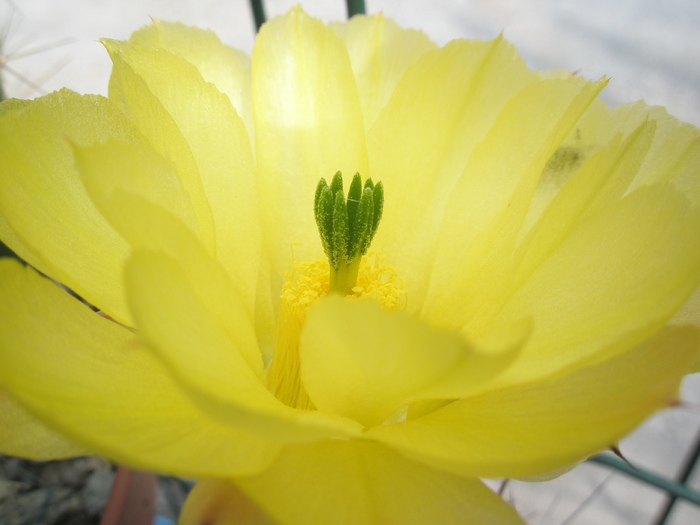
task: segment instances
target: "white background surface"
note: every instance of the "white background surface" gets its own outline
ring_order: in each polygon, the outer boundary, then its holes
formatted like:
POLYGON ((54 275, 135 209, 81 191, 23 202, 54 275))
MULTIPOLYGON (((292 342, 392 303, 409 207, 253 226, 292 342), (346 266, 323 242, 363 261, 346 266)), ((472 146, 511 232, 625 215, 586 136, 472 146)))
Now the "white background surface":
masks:
MULTIPOLYGON (((612 104, 641 99, 666 106, 675 116, 700 126, 700 0, 596 0, 582 1, 448 0, 431 2, 415 0, 366 0, 368 12, 382 11, 402 25, 422 29, 440 45, 454 38, 492 38, 501 32, 518 47, 528 65, 536 69, 568 68, 594 79, 607 74, 612 79, 602 98, 612 104)), ((8 96, 31 97, 65 86, 80 92, 105 93, 110 69, 109 57, 97 41, 98 37, 127 38, 131 32, 149 22, 149 17, 175 20, 215 30, 225 43, 249 52, 253 44, 254 28, 248 0, 0 0, 0 16, 5 26, 2 52, 9 68, 41 87, 41 91, 17 79, 7 68, 2 72, 8 96)), ((534 484, 512 483, 505 494, 531 524, 546 525, 563 524, 650 524, 662 500, 661 493, 596 465, 585 464, 552 482, 534 484)), ((700 429, 700 380, 692 377, 683 390, 684 406, 654 417, 620 446, 632 463, 672 476, 677 472, 690 443, 700 429)), ((343 0, 300 0, 307 11, 326 20, 345 18, 345 9, 343 0)), ((677 525, 700 523, 700 509, 680 503, 669 523, 677 525)), ((295 2, 283 0, 266 1, 267 16, 284 13, 295 2)), ((700 489, 700 468, 692 481, 700 489)))

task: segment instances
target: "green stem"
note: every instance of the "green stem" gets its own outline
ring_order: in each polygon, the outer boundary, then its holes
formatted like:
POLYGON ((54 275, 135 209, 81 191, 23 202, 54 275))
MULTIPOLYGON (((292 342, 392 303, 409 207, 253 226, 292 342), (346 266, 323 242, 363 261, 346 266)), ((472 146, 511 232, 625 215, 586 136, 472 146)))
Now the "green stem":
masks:
POLYGON ((700 506, 700 493, 683 484, 669 480, 663 477, 646 470, 632 466, 617 458, 604 454, 598 454, 588 459, 589 462, 601 464, 623 473, 642 482, 646 483, 667 492, 676 497, 690 502, 700 506))
POLYGON ((253 15, 256 28, 256 32, 259 31, 261 26, 265 23, 266 19, 265 13, 263 5, 262 0, 250 0, 251 8, 253 12, 253 15))
POLYGON ((347 10, 347 14, 348 18, 358 14, 366 14, 365 1, 363 0, 346 0, 347 10))
POLYGON ((343 263, 337 271, 331 268, 330 275, 330 291, 344 295, 352 295, 353 293, 352 289, 356 286, 360 263, 362 256, 358 253, 353 261, 347 264, 343 263))

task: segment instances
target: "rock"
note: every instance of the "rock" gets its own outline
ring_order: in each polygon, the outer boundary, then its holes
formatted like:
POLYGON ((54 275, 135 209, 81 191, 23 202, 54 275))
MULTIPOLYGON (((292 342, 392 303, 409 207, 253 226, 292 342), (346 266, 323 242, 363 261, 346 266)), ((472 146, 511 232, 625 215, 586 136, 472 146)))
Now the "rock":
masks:
POLYGON ((101 470, 93 471, 83 488, 82 495, 83 506, 88 514, 101 515, 109 496, 115 476, 114 471, 110 470, 101 470))
POLYGON ((97 525, 109 495, 114 475, 112 465, 103 459, 96 457, 85 457, 59 461, 34 462, 0 455, 0 523, 4 525, 97 525))

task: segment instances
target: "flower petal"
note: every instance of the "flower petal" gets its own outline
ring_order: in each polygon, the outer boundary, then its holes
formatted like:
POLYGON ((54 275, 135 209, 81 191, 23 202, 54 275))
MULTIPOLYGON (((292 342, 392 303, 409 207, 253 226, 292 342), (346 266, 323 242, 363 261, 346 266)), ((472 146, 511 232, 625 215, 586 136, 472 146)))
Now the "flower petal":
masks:
POLYGON ((128 246, 96 210, 78 177, 70 144, 86 145, 112 138, 128 141, 135 133, 134 129, 105 98, 97 96, 81 96, 65 89, 24 104, 3 104, 4 111, 0 120, 0 139, 3 145, 0 175, 0 237, 21 257, 36 268, 67 286, 88 301, 122 322, 128 322, 125 300, 121 286, 121 267, 127 255, 128 246))
POLYGON ((0 260, 0 290, 4 299, 0 304, 0 349, 3 365, 0 369, 0 386, 34 416, 90 450, 134 467, 196 477, 219 476, 256 472, 271 462, 278 451, 278 445, 205 415, 174 382, 164 368, 134 336, 131 331, 98 315, 46 279, 10 258, 0 260))
MULTIPOLYGON (((117 218, 118 211, 106 205, 115 199, 117 195, 125 193, 136 195, 146 201, 157 202, 192 232, 196 232, 198 228, 197 218, 192 203, 184 189, 171 162, 160 156, 145 142, 125 143, 109 140, 104 143, 86 147, 75 147, 75 160, 83 182, 90 196, 102 214, 121 235, 133 245, 139 246, 130 231, 122 226, 124 219, 117 218)), ((122 209, 120 215, 128 215, 139 221, 141 229, 148 229, 147 217, 140 217, 136 209, 122 209)))
POLYGON ((472 152, 461 176, 453 188, 444 212, 430 271, 430 284, 421 315, 459 329, 472 319, 485 300, 495 301, 502 300, 503 288, 508 285, 508 265, 543 168, 566 135, 603 87, 604 82, 592 83, 579 78, 542 80, 530 84, 508 101, 484 139, 472 152))
POLYGON ((300 348, 301 376, 305 388, 317 408, 351 417, 368 426, 379 425, 399 409, 418 399, 441 399, 462 397, 500 372, 512 362, 527 333, 518 327, 506 336, 501 333, 501 344, 487 349, 471 345, 458 334, 433 328, 406 314, 385 311, 378 304, 368 301, 353 301, 332 295, 310 309, 302 335, 300 348))
POLYGON ((187 496, 178 520, 181 525, 197 525, 201 524, 214 525, 277 525, 277 522, 273 521, 232 482, 218 479, 199 480, 187 496))
POLYGON ((256 476, 239 478, 232 481, 278 523, 286 525, 309 524, 357 524, 380 525, 388 524, 421 525, 428 523, 453 524, 474 524, 495 523, 502 525, 523 523, 514 510, 478 480, 462 478, 422 466, 377 443, 352 440, 348 441, 329 441, 286 448, 272 467, 256 476))
POLYGON ((303 441, 333 436, 345 436, 358 433, 358 423, 329 414, 295 410, 282 404, 265 388, 262 378, 262 359, 257 347, 251 312, 246 310, 240 294, 217 262, 210 258, 202 246, 183 228, 178 229, 177 222, 154 207, 147 208, 132 198, 124 208, 148 210, 148 224, 153 228, 162 225, 163 237, 177 238, 180 249, 157 252, 144 243, 143 250, 135 252, 126 266, 126 281, 130 305, 139 331, 185 389, 193 394, 202 407, 217 417, 275 440, 303 441))
POLYGON ((4 393, 0 392, 0 453, 36 460, 61 459, 71 457, 89 455, 90 451, 70 441, 63 436, 46 427, 23 408, 4 393))
POLYGON ((700 328, 700 287, 698 287, 693 294, 672 319, 672 323, 681 325, 688 324, 692 324, 699 328, 700 328))
POLYGON ((213 31, 155 19, 152 24, 133 33, 128 42, 139 47, 160 48, 186 60, 196 67, 204 80, 215 85, 218 90, 227 95, 233 106, 246 124, 249 136, 253 139, 252 112, 250 90, 250 57, 242 52, 224 45, 213 31))
POLYGON ((437 47, 422 31, 401 28, 392 20, 379 13, 372 16, 357 15, 343 23, 333 23, 329 26, 344 40, 348 51, 362 106, 365 127, 369 128, 375 121, 379 112, 388 100, 402 75, 424 53, 437 47))
POLYGON ((668 114, 662 106, 647 106, 644 102, 640 101, 608 109, 601 101, 592 108, 581 121, 573 138, 581 151, 594 151, 608 143, 619 132, 630 134, 645 122, 654 122, 657 130, 652 143, 632 187, 664 181, 673 181, 688 197, 694 204, 700 202, 700 183, 697 176, 697 166, 700 161, 700 132, 697 127, 679 120, 668 114))
POLYGON ((694 328, 667 328, 657 336, 629 351, 610 360, 578 369, 568 374, 515 387, 495 390, 476 396, 457 401, 427 415, 398 424, 375 427, 367 432, 368 436, 379 440, 420 461, 465 475, 489 477, 518 477, 539 475, 577 461, 614 443, 640 423, 655 410, 674 404, 680 381, 694 357, 700 335, 694 328))
POLYGON ((603 359, 632 347, 652 335, 666 324, 697 287, 700 276, 700 246, 697 242, 697 233, 700 229, 700 208, 691 208, 685 198, 665 183, 640 188, 623 198, 587 215, 549 254, 547 258, 521 284, 496 317, 498 323, 532 314, 534 329, 532 336, 514 364, 500 379, 504 384, 532 380, 581 362, 603 359))
POLYGON ((260 237, 254 162, 245 125, 226 96, 205 80, 194 65, 162 48, 152 49, 118 41, 104 41, 114 63, 114 70, 110 83, 110 98, 120 101, 124 109, 159 154, 171 160, 193 204, 198 221, 198 234, 206 247, 221 261, 252 306, 254 302, 258 271, 260 237))
MULTIPOLYGON (((617 201, 626 193, 639 170, 649 150, 656 128, 654 121, 648 121, 643 123, 623 139, 620 133, 607 145, 591 155, 581 167, 565 179, 565 184, 557 188, 548 205, 542 210, 537 211, 538 219, 519 245, 518 264, 515 282, 521 281, 539 265, 586 214, 617 201)), ((576 157, 585 153, 578 147, 562 145, 549 160, 543 176, 555 180, 563 174, 554 172, 566 169, 566 164, 577 163, 576 157)))
POLYGON ((428 51, 406 70, 367 135, 371 174, 375 181, 381 180, 385 187, 387 205, 373 247, 388 255, 390 264, 401 262, 400 274, 411 284, 409 309, 417 309, 422 302, 427 289, 433 254, 445 206, 473 148, 483 139, 506 102, 526 85, 538 79, 525 67, 512 46, 502 38, 487 42, 458 40, 434 51, 428 51))
POLYGON ((250 314, 246 309, 237 291, 219 265, 203 256, 194 258, 199 265, 184 270, 176 260, 159 252, 136 250, 128 260, 125 275, 130 307, 140 334, 152 344, 157 340, 171 351, 181 353, 177 360, 201 385, 226 397, 229 389, 249 389, 255 384, 261 384, 263 364, 257 345, 250 314), (182 327, 176 331, 170 329, 176 326, 182 327))
POLYGON ((281 286, 285 273, 292 268, 291 247, 297 241, 301 243, 293 248, 296 260, 307 261, 318 259, 322 251, 313 212, 314 192, 321 177, 329 179, 340 170, 348 181, 356 171, 364 177, 369 176, 361 107, 347 51, 342 40, 319 20, 309 17, 297 5, 284 16, 272 19, 263 26, 256 39, 252 59, 252 93, 256 138, 257 164, 260 183, 264 234, 272 268, 279 281, 274 288, 281 286))

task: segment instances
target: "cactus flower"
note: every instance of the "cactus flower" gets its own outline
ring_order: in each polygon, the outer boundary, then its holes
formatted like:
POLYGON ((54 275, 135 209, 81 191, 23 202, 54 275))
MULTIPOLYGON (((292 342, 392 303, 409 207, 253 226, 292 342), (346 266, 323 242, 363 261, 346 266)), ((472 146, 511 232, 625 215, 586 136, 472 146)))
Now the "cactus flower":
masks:
POLYGON ((590 81, 566 72, 533 73, 503 37, 488 41, 456 40, 440 48, 419 31, 403 30, 378 14, 327 26, 296 8, 262 27, 250 57, 223 45, 211 32, 158 21, 124 41, 103 41, 114 64, 107 97, 59 91, 32 101, 9 100, 0 106, 0 238, 26 262, 0 260, 0 451, 37 460, 96 453, 129 466, 200 479, 186 504, 181 523, 370 523, 521 523, 515 511, 481 483, 480 477, 534 477, 566 467, 617 442, 654 411, 676 403, 680 379, 691 370, 700 342, 697 290, 700 278, 700 131, 658 109, 638 102, 609 110, 597 97, 607 80, 590 81))

